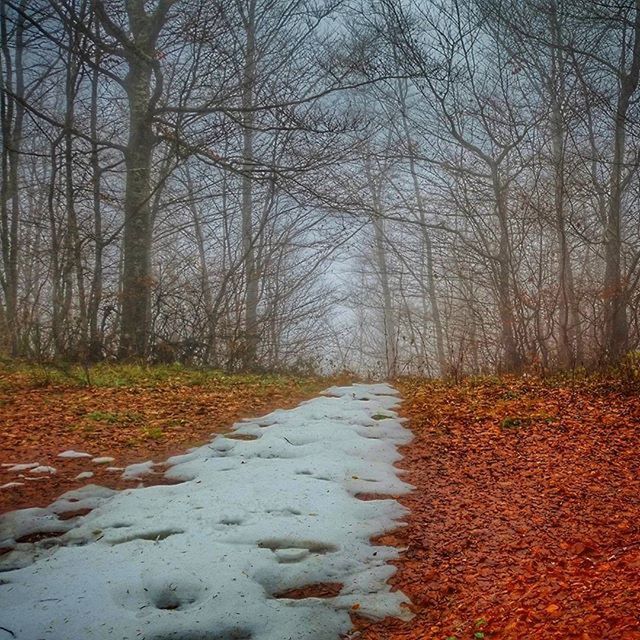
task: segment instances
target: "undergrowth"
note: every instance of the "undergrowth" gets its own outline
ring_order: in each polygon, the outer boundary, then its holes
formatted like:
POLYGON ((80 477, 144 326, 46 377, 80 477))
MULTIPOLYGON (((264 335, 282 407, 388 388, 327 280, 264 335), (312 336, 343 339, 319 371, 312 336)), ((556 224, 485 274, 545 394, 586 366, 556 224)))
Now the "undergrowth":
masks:
POLYGON ((0 362, 0 390, 8 391, 15 388, 72 387, 100 387, 104 388, 135 387, 153 388, 159 386, 199 386, 221 388, 231 388, 235 386, 254 386, 256 393, 266 392, 275 388, 294 388, 302 393, 315 389, 320 385, 333 383, 335 380, 318 376, 298 376, 268 373, 227 373, 216 369, 192 368, 178 364, 162 365, 149 365, 129 363, 100 363, 87 367, 76 364, 58 363, 49 363, 37 364, 18 361, 5 360, 0 362))

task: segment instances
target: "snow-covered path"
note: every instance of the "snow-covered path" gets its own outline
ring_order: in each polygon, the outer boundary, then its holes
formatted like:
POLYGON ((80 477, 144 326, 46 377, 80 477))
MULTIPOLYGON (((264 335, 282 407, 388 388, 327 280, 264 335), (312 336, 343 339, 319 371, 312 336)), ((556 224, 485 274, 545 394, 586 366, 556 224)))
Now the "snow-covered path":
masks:
POLYGON ((396 447, 411 439, 393 410, 399 401, 388 385, 356 385, 327 390, 327 394, 287 411, 276 411, 260 419, 238 423, 234 431, 171 461, 167 476, 182 483, 116 492, 93 486, 65 494, 49 508, 17 511, 0 518, 0 547, 14 548, 0 559, 0 639, 35 640, 335 640, 350 629, 349 610, 375 618, 401 614, 402 593, 390 591, 386 581, 395 569, 387 562, 398 554, 396 549, 371 545, 370 538, 396 527, 405 510, 393 499, 358 500, 357 493, 397 495, 409 490, 392 464, 400 457, 396 447), (277 596, 291 589, 324 582, 343 584, 338 597, 290 599, 277 596), (64 535, 27 543, 15 542, 27 534, 60 532, 64 535), (64 520, 57 516, 86 507, 94 508, 88 515, 64 520))

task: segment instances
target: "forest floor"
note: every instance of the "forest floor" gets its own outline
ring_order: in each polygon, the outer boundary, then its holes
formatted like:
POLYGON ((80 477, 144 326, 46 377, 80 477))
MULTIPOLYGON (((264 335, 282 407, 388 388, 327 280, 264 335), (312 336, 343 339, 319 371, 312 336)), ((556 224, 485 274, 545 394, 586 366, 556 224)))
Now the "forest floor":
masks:
MULTIPOLYGON (((122 470, 129 465, 150 460, 160 461, 210 440, 210 435, 228 430, 236 420, 281 408, 287 408, 315 395, 331 383, 326 379, 263 375, 227 375, 214 371, 202 371, 173 366, 142 367, 131 365, 98 365, 87 373, 81 369, 7 364, 0 366, 0 465, 0 513, 20 508, 48 505, 65 491, 83 486, 89 482, 113 488, 128 488, 140 485, 139 478, 122 479, 122 470), (60 458, 59 453, 70 451, 91 454, 84 457, 60 458), (11 464, 32 465, 42 468, 11 470, 11 464)), ((160 466, 144 479, 145 484, 162 484, 164 467, 160 466)))
POLYGON ((429 381, 406 381, 397 385, 404 397, 403 412, 416 439, 403 450, 404 479, 417 489, 399 500, 411 510, 406 528, 379 540, 405 548, 392 584, 410 597, 415 617, 409 622, 391 620, 376 624, 357 619, 361 640, 573 639, 588 640, 640 640, 640 395, 619 382, 590 380, 544 382, 535 378, 473 380, 453 386, 429 381))
MULTIPOLYGON (((354 616, 357 640, 480 640, 485 639, 640 640, 640 393, 621 381, 590 378, 545 380, 524 377, 471 379, 456 385, 424 380, 400 380, 396 385, 403 397, 402 412, 415 439, 402 450, 403 479, 415 486, 415 491, 399 499, 410 510, 406 526, 375 541, 404 549, 391 584, 411 598, 412 621, 391 619, 375 623, 354 616)), ((236 419, 294 405, 330 384, 327 380, 264 376, 233 376, 171 368, 103 367, 93 369, 89 387, 81 372, 12 367, 0 371, 0 455, 2 463, 36 463, 57 468, 55 474, 0 469, 0 484, 21 483, 0 491, 0 512, 26 506, 45 506, 63 492, 90 482, 115 488, 138 486, 140 480, 125 480, 114 469, 150 459, 160 460, 210 439, 210 434, 227 430, 236 419), (85 458, 62 459, 57 454, 70 449, 115 459, 102 465, 85 458), (95 475, 89 480, 75 477, 87 470, 95 475)), ((162 466, 144 481, 146 485, 162 482, 162 466)))

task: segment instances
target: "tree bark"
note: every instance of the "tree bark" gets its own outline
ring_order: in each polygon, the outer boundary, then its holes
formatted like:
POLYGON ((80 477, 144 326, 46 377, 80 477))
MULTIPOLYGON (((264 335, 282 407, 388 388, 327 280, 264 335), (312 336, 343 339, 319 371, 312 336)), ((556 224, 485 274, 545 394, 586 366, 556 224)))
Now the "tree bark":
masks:
POLYGON ((410 172, 412 177, 413 188, 418 210, 426 261, 426 274, 429 302, 436 340, 436 351, 440 377, 447 374, 447 361, 444 343, 444 334, 436 288, 433 252, 433 243, 427 225, 425 208, 416 171, 414 153, 411 147, 411 142, 403 104, 403 124, 408 147, 410 172))
MULTIPOLYGON (((393 308, 384 235, 383 221, 381 215, 381 208, 380 185, 376 183, 369 164, 369 159, 365 159, 365 168, 373 203, 373 215, 372 219, 374 230, 375 262, 377 268, 383 295, 383 328, 385 348, 386 377, 392 378, 397 375, 398 354, 395 315, 393 308)), ((377 180, 383 180, 380 176, 377 180)))
POLYGON ((551 102, 551 114, 550 119, 554 180, 554 216, 558 247, 559 330, 558 341, 558 359, 560 367, 567 368, 575 365, 576 361, 581 359, 579 344, 580 322, 575 293, 569 247, 566 230, 565 213, 565 128, 562 110, 565 96, 562 40, 557 12, 557 3, 552 3, 550 14, 550 21, 552 45, 551 56, 551 74, 549 78, 549 94, 551 102))
POLYGON ((623 191, 623 176, 625 157, 627 114, 631 100, 637 88, 640 74, 640 0, 635 1, 634 40, 632 50, 632 60, 629 72, 620 71, 620 92, 617 101, 614 124, 614 141, 609 193, 609 203, 604 237, 605 255, 604 293, 605 299, 605 359, 609 362, 615 363, 625 354, 628 344, 627 296, 626 286, 622 271, 622 230, 621 215, 623 191))
POLYGON ((128 64, 128 72, 123 83, 128 98, 129 118, 129 131, 125 154, 126 178, 124 210, 123 264, 121 294, 121 316, 119 354, 120 358, 144 358, 148 355, 151 317, 151 294, 152 282, 151 261, 152 239, 152 215, 150 201, 152 194, 151 171, 153 150, 156 142, 153 130, 153 112, 162 92, 161 74, 157 60, 156 44, 170 8, 176 0, 160 0, 151 14, 146 12, 144 0, 127 0, 126 9, 131 36, 127 35, 108 15, 102 2, 94 0, 103 29, 118 41, 122 48, 122 55, 128 64))
POLYGON ((241 210, 242 222, 242 237, 243 259, 246 291, 245 296, 245 341, 242 357, 243 369, 255 369, 259 337, 258 314, 259 284, 259 272, 257 268, 253 227, 253 184, 254 162, 254 95, 256 68, 256 42, 255 38, 256 0, 249 0, 245 20, 246 40, 245 59, 243 73, 242 102, 243 114, 242 120, 243 132, 243 142, 242 161, 243 165, 241 210))
POLYGON ((4 319, 8 350, 14 356, 18 355, 18 267, 20 200, 19 196, 18 173, 24 116, 24 108, 22 102, 24 94, 23 54, 24 50, 24 10, 26 6, 26 0, 21 1, 15 22, 15 60, 12 59, 7 27, 7 13, 8 3, 4 0, 0 0, 0 35, 2 55, 2 67, 0 71, 1 92, 0 117, 2 132, 2 183, 0 187, 0 244, 2 251, 3 274, 1 283, 4 295, 4 319))
MULTIPOLYGON (((100 51, 96 47, 95 66, 91 76, 91 106, 90 111, 91 151, 93 224, 94 240, 94 260, 88 307, 89 343, 88 353, 89 359, 96 361, 101 358, 103 349, 103 340, 102 333, 99 328, 98 315, 102 299, 103 283, 103 253, 104 249, 101 201, 101 180, 102 174, 97 142, 98 124, 98 104, 99 68, 101 56, 100 51)), ((99 37, 99 26, 96 22, 96 33, 99 37)))
POLYGON ((147 355, 149 334, 151 277, 151 242, 152 238, 150 200, 151 194, 151 165, 154 142, 151 119, 148 108, 150 94, 152 70, 150 65, 142 61, 132 61, 126 80, 126 88, 129 101, 129 136, 125 155, 126 181, 124 211, 125 217, 123 247, 122 315, 119 352, 121 357, 143 357, 147 355))
POLYGON ((501 181, 497 164, 491 166, 492 181, 499 225, 499 245, 497 257, 498 267, 498 309, 500 321, 502 350, 503 354, 503 369, 509 372, 518 372, 522 365, 522 359, 518 349, 515 334, 515 320, 513 306, 511 280, 511 252, 505 187, 501 181))
POLYGON ((79 70, 77 62, 72 52, 75 47, 77 36, 69 25, 68 41, 70 50, 67 56, 65 92, 66 101, 64 127, 64 156, 65 204, 67 228, 66 241, 66 261, 65 270, 68 274, 69 287, 68 292, 70 303, 73 295, 71 271, 75 273, 79 314, 78 322, 80 331, 78 338, 74 345, 68 345, 75 352, 62 354, 67 357, 80 355, 85 358, 88 338, 88 322, 81 246, 75 200, 74 185, 73 129, 75 117, 75 103, 77 95, 77 83, 79 70))

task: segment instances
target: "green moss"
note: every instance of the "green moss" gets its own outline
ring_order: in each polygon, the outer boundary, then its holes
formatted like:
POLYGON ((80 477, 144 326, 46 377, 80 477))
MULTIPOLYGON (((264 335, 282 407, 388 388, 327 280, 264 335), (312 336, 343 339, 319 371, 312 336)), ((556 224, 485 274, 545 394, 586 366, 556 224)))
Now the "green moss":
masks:
POLYGON ((100 422, 116 423, 116 422, 120 421, 119 415, 115 412, 93 411, 85 415, 85 420, 100 422))
POLYGON ((520 428, 529 424, 533 420, 529 417, 519 417, 509 416, 504 418, 501 422, 500 427, 507 429, 515 429, 520 428))
POLYGON ((153 440, 159 440, 164 438, 165 434, 162 427, 158 426, 146 426, 141 429, 141 431, 143 438, 153 440))

